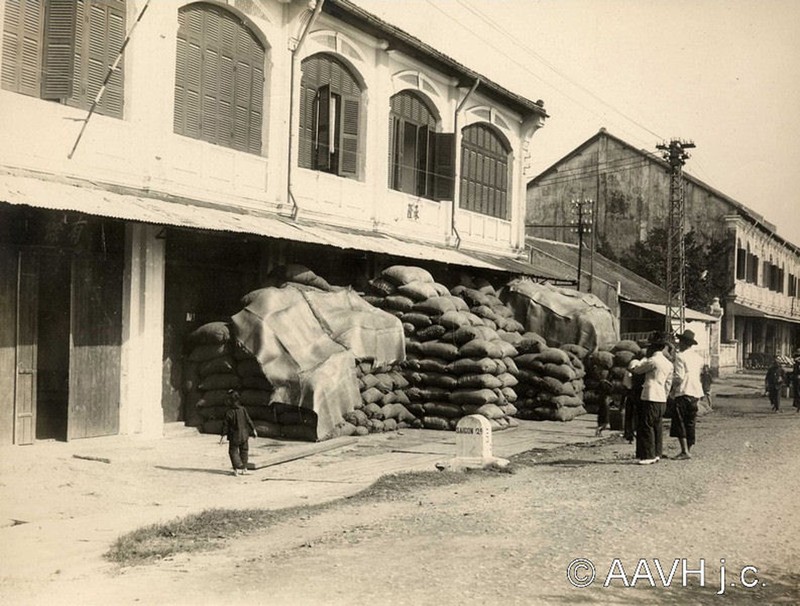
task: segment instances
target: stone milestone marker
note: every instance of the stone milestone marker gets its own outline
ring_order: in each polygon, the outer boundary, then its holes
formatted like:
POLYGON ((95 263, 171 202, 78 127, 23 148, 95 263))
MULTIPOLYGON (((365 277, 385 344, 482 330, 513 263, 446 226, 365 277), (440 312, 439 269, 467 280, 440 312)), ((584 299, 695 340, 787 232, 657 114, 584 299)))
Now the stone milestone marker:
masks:
POLYGON ((508 464, 508 460, 492 456, 492 430, 489 421, 481 415, 469 415, 461 419, 456 428, 456 456, 445 463, 436 465, 438 468, 456 470, 471 468, 481 468, 492 464, 504 467, 508 464))

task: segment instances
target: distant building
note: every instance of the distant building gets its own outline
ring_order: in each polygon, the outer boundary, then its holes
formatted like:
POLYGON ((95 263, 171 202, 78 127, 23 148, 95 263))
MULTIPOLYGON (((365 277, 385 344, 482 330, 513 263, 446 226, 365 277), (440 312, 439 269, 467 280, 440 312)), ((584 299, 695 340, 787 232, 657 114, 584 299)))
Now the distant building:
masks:
MULTIPOLYGON (((702 238, 727 240, 731 252, 727 261, 729 286, 720 301, 723 315, 719 366, 723 371, 750 366, 760 366, 769 355, 787 355, 800 344, 800 247, 777 235, 774 225, 744 205, 684 172, 686 224, 702 238)), ((669 208, 669 165, 650 151, 639 149, 602 130, 531 180, 528 185, 527 234, 572 243, 577 237, 568 226, 573 217, 571 200, 589 198, 595 201, 595 245, 618 255, 638 241, 643 241, 654 227, 666 227, 669 208)))

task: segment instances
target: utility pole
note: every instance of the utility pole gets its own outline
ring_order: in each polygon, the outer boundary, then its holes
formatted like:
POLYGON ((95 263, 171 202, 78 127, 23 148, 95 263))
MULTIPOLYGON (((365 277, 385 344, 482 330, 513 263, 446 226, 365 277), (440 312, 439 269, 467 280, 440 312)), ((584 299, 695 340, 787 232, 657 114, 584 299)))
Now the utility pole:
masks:
POLYGON ((669 335, 684 331, 685 323, 685 247, 684 243, 685 221, 684 181, 682 174, 683 165, 690 156, 686 150, 695 147, 695 143, 674 139, 667 143, 658 144, 657 148, 662 151, 662 157, 670 164, 670 198, 667 231, 666 287, 667 295, 665 314, 665 331, 669 335))
POLYGON ((578 233, 578 257, 577 290, 581 291, 582 268, 583 246, 584 234, 591 234, 593 231, 593 218, 594 214, 593 209, 594 202, 590 199, 576 200, 572 200, 572 212, 576 218, 571 221, 572 227, 572 231, 578 233))

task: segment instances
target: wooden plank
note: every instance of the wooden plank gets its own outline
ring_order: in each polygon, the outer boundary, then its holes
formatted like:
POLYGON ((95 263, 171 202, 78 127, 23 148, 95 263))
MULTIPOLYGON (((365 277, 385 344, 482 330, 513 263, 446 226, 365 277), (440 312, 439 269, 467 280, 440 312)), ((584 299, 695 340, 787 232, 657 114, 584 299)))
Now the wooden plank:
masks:
POLYGON ((18 254, 15 249, 0 246, 0 446, 12 444, 14 428, 14 399, 16 380, 16 318, 17 296, 17 272, 18 254))
POLYGON ((277 453, 266 458, 255 461, 255 469, 261 469, 304 458, 317 454, 330 451, 336 449, 353 444, 357 442, 357 438, 351 437, 345 437, 341 438, 336 438, 322 442, 314 443, 304 447, 292 447, 287 452, 277 453))

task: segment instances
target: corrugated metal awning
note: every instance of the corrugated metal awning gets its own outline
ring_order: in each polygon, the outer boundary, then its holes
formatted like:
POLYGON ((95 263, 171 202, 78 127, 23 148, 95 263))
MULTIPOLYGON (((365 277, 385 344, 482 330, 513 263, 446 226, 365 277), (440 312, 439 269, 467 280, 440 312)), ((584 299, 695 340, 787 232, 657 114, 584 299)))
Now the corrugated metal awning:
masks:
MULTIPOLYGON (((658 314, 664 316, 666 315, 666 305, 662 305, 650 303, 641 302, 626 300, 622 300, 621 303, 629 304, 658 314)), ((717 317, 687 308, 685 310, 685 319, 692 321, 697 321, 709 323, 713 323, 718 321, 717 317)))
POLYGON ((522 274, 547 279, 559 279, 559 275, 549 275, 532 265, 518 261, 510 257, 474 253, 436 245, 409 241, 377 233, 296 221, 276 215, 250 212, 244 209, 233 210, 180 199, 151 197, 134 193, 123 193, 100 188, 88 182, 57 181, 25 175, 0 174, 0 201, 42 209, 78 212, 91 215, 158 225, 255 235, 346 249, 365 251, 423 261, 429 261, 508 273, 522 274))

